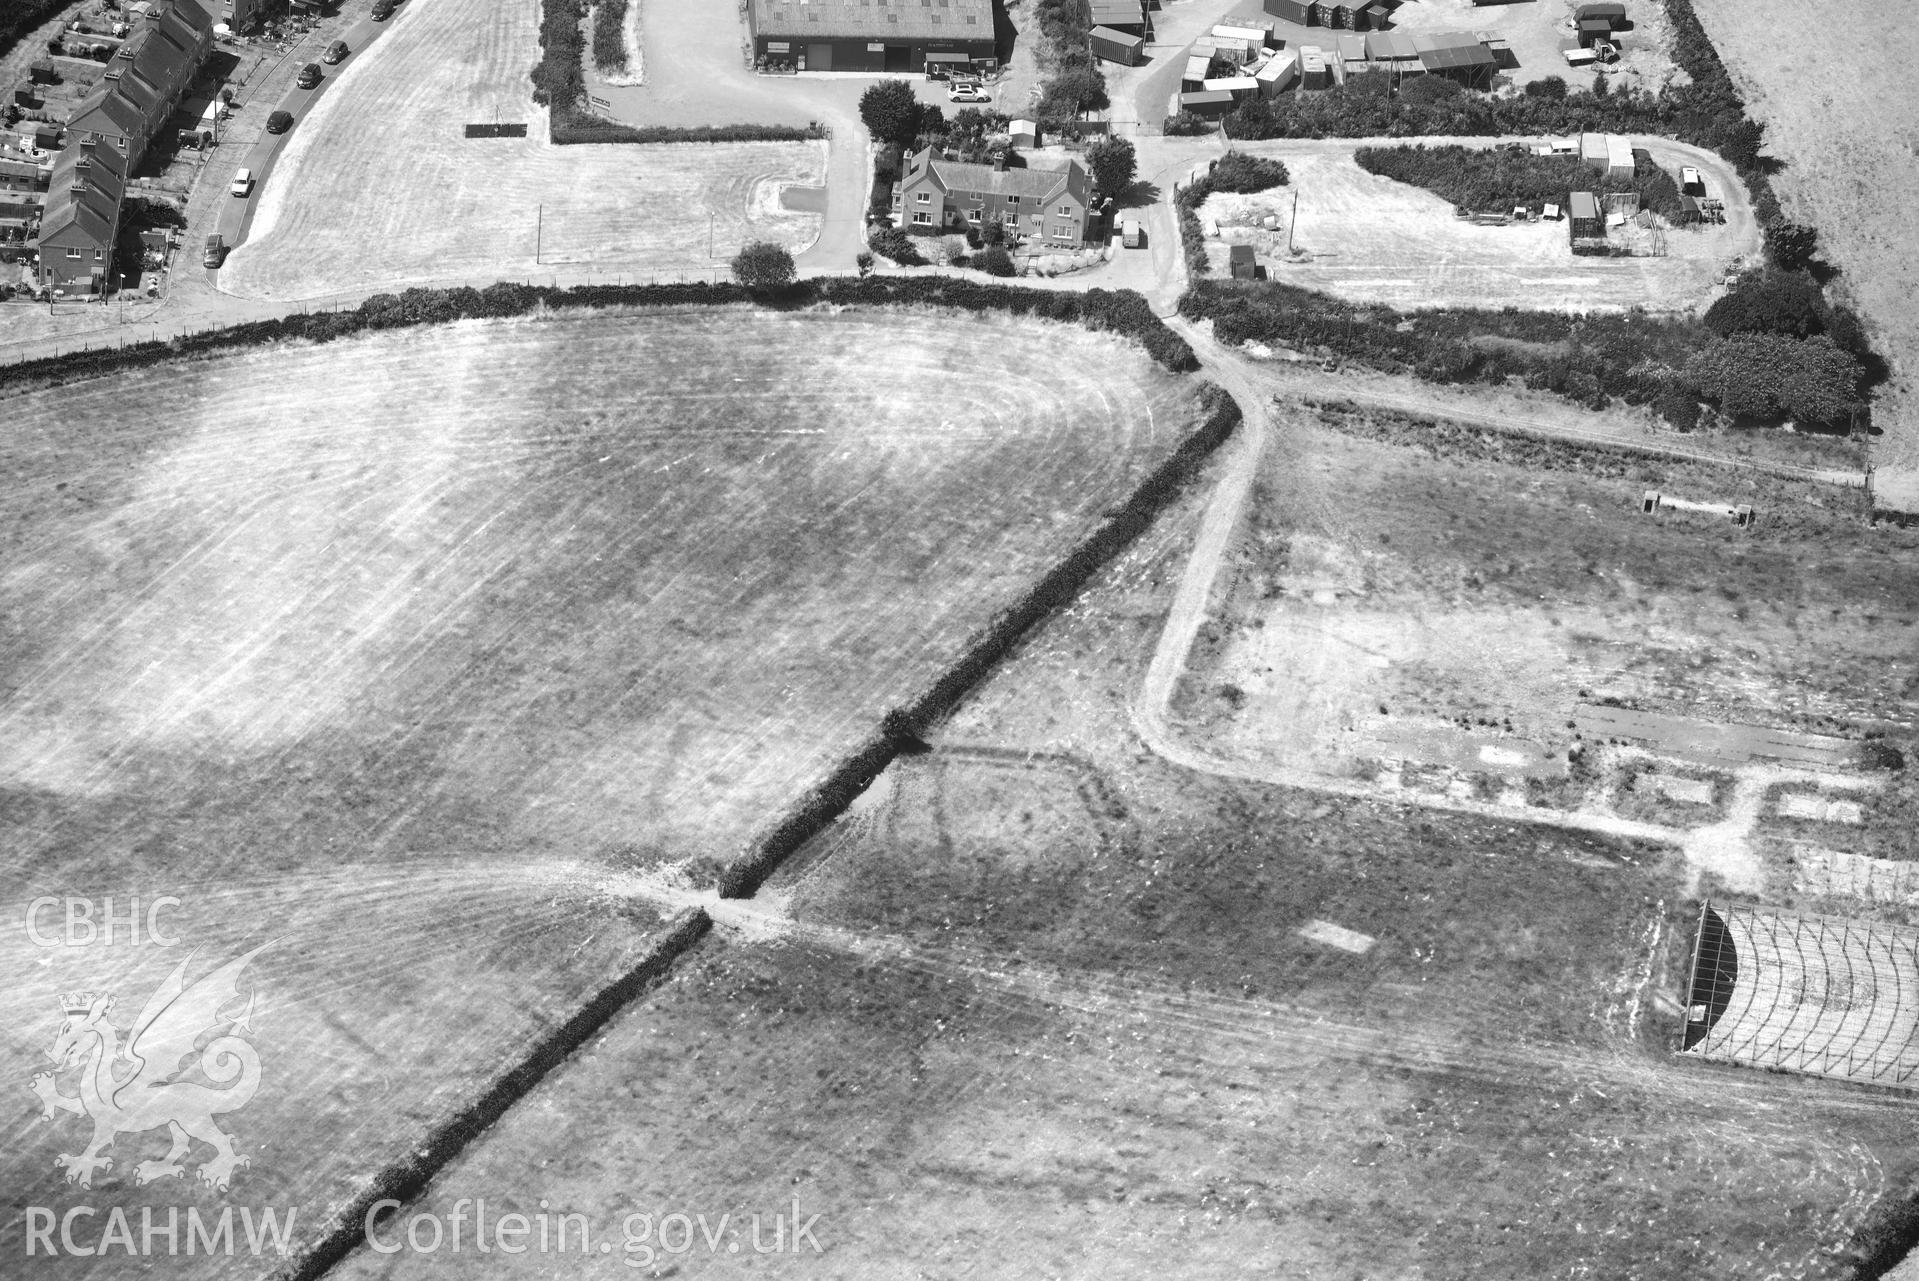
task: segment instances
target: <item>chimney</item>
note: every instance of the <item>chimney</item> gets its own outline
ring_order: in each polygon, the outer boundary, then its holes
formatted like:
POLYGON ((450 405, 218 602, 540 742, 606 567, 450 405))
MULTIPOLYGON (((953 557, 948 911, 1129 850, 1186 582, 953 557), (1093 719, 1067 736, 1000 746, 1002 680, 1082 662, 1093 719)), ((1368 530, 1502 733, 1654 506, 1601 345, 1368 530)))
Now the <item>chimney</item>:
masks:
POLYGON ((994 157, 993 164, 994 171, 999 172, 1004 172, 1007 167, 1007 160, 1004 153, 1000 153, 994 157))

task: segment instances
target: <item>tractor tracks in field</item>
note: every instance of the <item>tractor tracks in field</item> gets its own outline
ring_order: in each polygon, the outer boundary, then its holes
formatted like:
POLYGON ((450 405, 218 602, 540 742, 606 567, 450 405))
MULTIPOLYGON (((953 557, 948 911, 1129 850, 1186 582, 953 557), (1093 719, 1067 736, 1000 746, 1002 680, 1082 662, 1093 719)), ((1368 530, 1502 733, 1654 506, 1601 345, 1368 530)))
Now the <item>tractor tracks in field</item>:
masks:
MULTIPOLYGON (((1008 958, 1002 953, 960 944, 922 945, 906 938, 793 918, 781 906, 756 899, 703 899, 699 907, 720 930, 771 947, 801 946, 969 986, 985 1001, 1008 1007, 1037 1006, 1085 1018, 1106 1038, 1142 1042, 1164 1061, 1167 1072, 1193 1071, 1215 1082, 1255 1079, 1338 1061, 1427 1074, 1455 1074, 1491 1084, 1538 1087, 1546 1084, 1631 1090, 1708 1109, 1734 1102, 1753 1116, 1794 1117, 1809 1106, 1849 1111, 1919 1114, 1919 1098, 1895 1092, 1831 1091, 1812 1080, 1741 1073, 1702 1063, 1679 1065, 1632 1041, 1588 1047, 1531 1043, 1515 1039, 1496 1044, 1471 1029, 1436 1033, 1428 1025, 1330 1018, 1322 1012, 1254 997, 1235 998, 1145 977, 1078 970, 1008 958)), ((661 908, 685 910, 690 900, 667 891, 659 899, 661 908)))

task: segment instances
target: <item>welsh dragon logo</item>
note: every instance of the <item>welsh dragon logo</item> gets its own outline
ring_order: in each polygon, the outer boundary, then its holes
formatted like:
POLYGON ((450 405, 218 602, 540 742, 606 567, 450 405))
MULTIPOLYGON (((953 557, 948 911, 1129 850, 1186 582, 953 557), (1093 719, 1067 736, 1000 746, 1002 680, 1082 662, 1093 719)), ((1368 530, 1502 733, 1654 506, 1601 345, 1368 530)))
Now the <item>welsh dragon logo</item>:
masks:
POLYGON ((154 991, 125 1035, 106 1019, 116 1003, 110 993, 74 992, 60 996, 65 1020, 47 1054, 56 1068, 35 1074, 30 1085, 50 1119, 59 1111, 88 1116, 94 1126, 91 1141, 81 1154, 62 1154, 55 1159, 69 1182, 90 1188, 95 1172, 111 1169, 114 1161, 102 1153, 120 1136, 167 1126, 173 1144, 163 1159, 139 1161, 134 1170, 136 1185, 186 1173, 182 1162, 195 1139, 214 1148, 214 1156, 198 1166, 197 1177, 219 1191, 227 1191, 237 1168, 250 1164, 212 1118, 240 1110, 255 1096, 260 1080, 260 1058, 242 1034, 251 1035, 252 992, 238 1018, 221 1013, 239 999, 238 978, 248 964, 269 942, 186 984, 188 958, 154 991), (182 1062, 208 1032, 218 1032, 198 1050, 197 1065, 214 1087, 183 1079, 182 1062), (78 1093, 60 1093, 58 1075, 79 1067, 78 1093))

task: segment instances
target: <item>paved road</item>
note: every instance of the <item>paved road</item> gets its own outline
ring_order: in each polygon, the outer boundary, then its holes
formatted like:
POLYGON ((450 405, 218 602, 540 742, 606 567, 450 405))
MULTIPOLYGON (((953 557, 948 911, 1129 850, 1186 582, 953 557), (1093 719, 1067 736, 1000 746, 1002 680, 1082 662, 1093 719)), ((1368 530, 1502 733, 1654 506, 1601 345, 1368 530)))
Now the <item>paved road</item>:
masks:
MULTIPOLYGON (((370 18, 371 0, 364 0, 316 27, 281 61, 269 78, 249 94, 247 128, 234 130, 243 148, 231 169, 248 168, 255 179, 250 194, 242 200, 227 196, 217 216, 217 229, 231 249, 244 241, 277 156, 300 127, 312 105, 329 90, 338 74, 390 25, 405 19, 405 5, 384 23, 370 18), (321 64, 324 78, 312 89, 300 89, 296 81, 300 70, 308 63, 319 63, 322 52, 335 40, 344 40, 350 50, 347 58, 334 65, 321 64), (265 132, 266 121, 273 111, 285 109, 294 116, 294 125, 286 132, 278 135, 265 132)), ((220 190, 226 191, 233 172, 216 170, 202 178, 221 177, 220 190)), ((207 276, 217 289, 218 271, 206 271, 207 276)))

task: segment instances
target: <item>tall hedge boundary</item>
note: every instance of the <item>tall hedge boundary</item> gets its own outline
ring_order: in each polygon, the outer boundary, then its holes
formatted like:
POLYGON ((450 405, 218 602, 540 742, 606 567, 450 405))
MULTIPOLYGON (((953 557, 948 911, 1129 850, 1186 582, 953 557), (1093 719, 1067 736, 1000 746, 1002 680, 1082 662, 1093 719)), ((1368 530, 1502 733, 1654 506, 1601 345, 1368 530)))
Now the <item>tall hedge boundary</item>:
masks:
POLYGON ((747 124, 713 125, 688 128, 628 126, 594 116, 583 109, 587 97, 582 60, 587 51, 582 26, 587 7, 584 0, 542 0, 539 36, 542 57, 530 73, 536 102, 549 107, 549 137, 555 145, 588 144, 650 144, 687 142, 800 141, 827 137, 826 129, 816 121, 805 127, 747 124))
POLYGON ((999 663, 1034 624, 1073 599, 1092 576, 1141 534, 1242 420, 1241 408, 1230 394, 1210 383, 1205 387, 1205 417, 1162 464, 1149 473, 1119 507, 1017 600, 996 613, 966 644, 959 657, 913 702, 888 712, 850 755, 724 871, 718 888, 722 897, 749 898, 761 888, 786 859, 838 817, 892 760, 913 743, 999 663))
POLYGON ((265 344, 298 340, 326 342, 374 330, 442 323, 469 318, 508 318, 537 311, 604 307, 757 304, 787 308, 812 304, 883 306, 923 305, 998 312, 1078 324, 1090 330, 1113 332, 1137 341, 1156 362, 1175 373, 1199 368, 1191 347, 1159 319, 1142 296, 1131 290, 1050 291, 940 277, 894 278, 820 277, 772 293, 752 291, 735 283, 579 286, 563 288, 502 282, 484 288, 414 289, 371 297, 352 310, 303 313, 118 347, 89 348, 0 366, 0 390, 45 387, 186 359, 218 357, 265 344))
POLYGON ((587 1043, 618 1011, 663 981, 672 964, 697 944, 711 929, 711 920, 703 910, 694 907, 675 916, 664 933, 634 966, 591 995, 573 1015, 536 1038, 516 1062, 466 1106, 434 1128, 422 1143, 376 1172, 369 1186, 334 1217, 314 1244, 295 1257, 278 1275, 290 1281, 317 1281, 362 1244, 368 1214, 379 1200, 407 1203, 425 1189, 432 1179, 562 1062, 587 1043))

